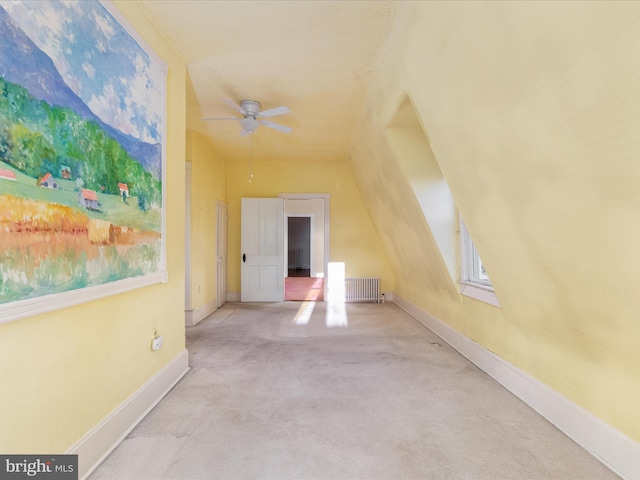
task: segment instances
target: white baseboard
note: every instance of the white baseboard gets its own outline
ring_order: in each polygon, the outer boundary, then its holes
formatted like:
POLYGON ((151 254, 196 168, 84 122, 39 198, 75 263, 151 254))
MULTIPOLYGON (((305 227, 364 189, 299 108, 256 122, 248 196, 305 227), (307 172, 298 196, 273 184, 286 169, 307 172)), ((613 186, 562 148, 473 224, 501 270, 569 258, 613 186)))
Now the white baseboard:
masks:
POLYGON ((625 479, 640 479, 640 445, 605 423, 586 410, 525 372, 499 357, 443 322, 402 297, 395 295, 394 302, 400 307, 428 328, 515 395, 540 414, 618 475, 625 479))
POLYGON ((240 293, 241 292, 228 292, 227 295, 227 301, 230 302, 239 302, 241 298, 240 293))
POLYGON ((188 359, 188 351, 185 349, 105 418, 66 451, 65 454, 78 454, 78 478, 85 479, 117 446, 129 433, 157 404, 189 370, 188 359))
POLYGON ((216 310, 217 308, 217 299, 216 299, 196 309, 191 309, 185 310, 185 326, 194 326, 216 310))

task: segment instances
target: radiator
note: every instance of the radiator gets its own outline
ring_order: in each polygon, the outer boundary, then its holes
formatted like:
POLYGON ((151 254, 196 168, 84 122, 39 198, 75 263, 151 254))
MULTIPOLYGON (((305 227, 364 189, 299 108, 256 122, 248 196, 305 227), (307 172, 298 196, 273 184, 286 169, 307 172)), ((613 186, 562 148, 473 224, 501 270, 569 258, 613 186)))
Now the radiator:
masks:
POLYGON ((379 278, 363 278, 345 277, 345 300, 348 302, 374 302, 378 303, 380 299, 379 284, 379 278))

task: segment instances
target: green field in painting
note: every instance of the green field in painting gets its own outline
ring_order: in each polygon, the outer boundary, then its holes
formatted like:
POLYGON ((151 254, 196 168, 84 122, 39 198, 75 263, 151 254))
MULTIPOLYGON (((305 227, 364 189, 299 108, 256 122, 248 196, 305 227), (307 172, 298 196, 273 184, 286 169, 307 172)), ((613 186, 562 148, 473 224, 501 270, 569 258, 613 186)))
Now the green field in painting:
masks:
POLYGON ((38 186, 35 179, 24 174, 4 162, 0 161, 0 169, 10 170, 16 173, 16 181, 0 179, 0 194, 7 193, 15 196, 32 200, 65 205, 86 213, 88 217, 108 221, 115 225, 131 228, 141 231, 150 231, 160 233, 161 229, 161 210, 157 208, 151 208, 144 212, 138 208, 138 198, 134 196, 128 197, 126 205, 120 196, 98 193, 98 199, 101 205, 100 211, 87 210, 78 203, 78 188, 74 181, 56 178, 59 188, 53 189, 38 186))

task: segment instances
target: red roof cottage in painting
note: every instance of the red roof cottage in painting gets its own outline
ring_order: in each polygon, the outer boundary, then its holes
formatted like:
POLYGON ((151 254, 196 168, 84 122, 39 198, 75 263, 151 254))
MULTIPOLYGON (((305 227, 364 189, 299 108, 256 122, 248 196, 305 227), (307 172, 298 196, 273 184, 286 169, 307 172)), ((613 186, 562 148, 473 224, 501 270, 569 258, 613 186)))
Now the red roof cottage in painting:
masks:
POLYGON ((78 203, 88 209, 93 210, 98 210, 100 206, 97 195, 97 192, 87 189, 81 189, 78 196, 78 203))
POLYGON ((50 173, 46 173, 42 178, 39 183, 40 186, 48 188, 57 189, 58 185, 54 178, 50 173))
POLYGON ((4 179, 16 181, 16 176, 14 172, 10 170, 2 169, 0 169, 0 179, 4 179))

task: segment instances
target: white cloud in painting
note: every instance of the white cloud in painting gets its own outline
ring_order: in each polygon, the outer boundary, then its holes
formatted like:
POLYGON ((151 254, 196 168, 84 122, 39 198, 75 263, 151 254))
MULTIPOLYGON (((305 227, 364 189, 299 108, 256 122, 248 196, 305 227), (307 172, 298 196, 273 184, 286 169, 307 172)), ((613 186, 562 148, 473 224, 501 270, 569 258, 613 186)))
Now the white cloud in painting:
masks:
POLYGON ((21 27, 34 43, 50 57, 67 85, 106 123, 141 140, 152 143, 160 142, 164 103, 163 95, 164 81, 164 67, 157 61, 151 58, 97 0, 69 1, 49 0, 44 2, 0 0, 0 5, 6 9, 16 24, 21 27))
POLYGON ((106 53, 108 49, 107 47, 107 43, 102 40, 97 40, 96 45, 97 50, 103 53, 106 53))
POLYGON ((83 0, 65 0, 65 3, 64 1, 66 7, 71 10, 74 9, 81 11, 81 4, 83 0))
POLYGON ((132 125, 128 120, 128 116, 121 106, 122 101, 119 97, 112 83, 104 86, 104 88, 100 95, 95 95, 89 100, 88 105, 93 111, 100 111, 104 115, 112 119, 112 125, 127 134, 133 134, 132 125))
MULTIPOLYGON (((44 1, 39 13, 34 11, 33 21, 41 27, 44 31, 43 33, 49 33, 51 38, 59 38, 64 32, 64 27, 65 19, 58 8, 57 10, 54 5, 44 1)), ((24 4, 26 2, 19 2, 20 4, 24 4)))
POLYGON ((85 72, 89 78, 94 78, 96 71, 95 67, 92 64, 88 63, 84 63, 83 65, 82 63, 82 68, 85 72))
POLYGON ((110 20, 110 17, 94 12, 94 19, 97 27, 99 31, 107 37, 111 37, 115 34, 115 30, 110 20))

